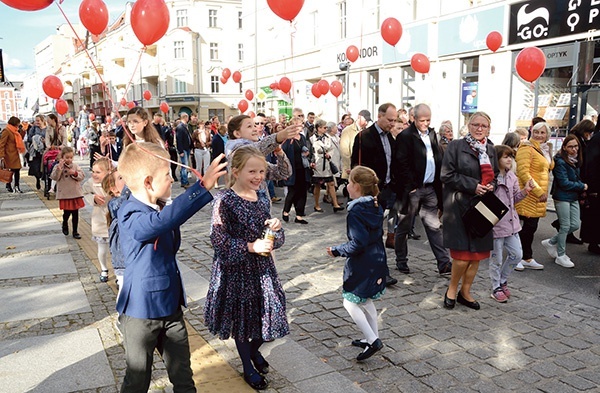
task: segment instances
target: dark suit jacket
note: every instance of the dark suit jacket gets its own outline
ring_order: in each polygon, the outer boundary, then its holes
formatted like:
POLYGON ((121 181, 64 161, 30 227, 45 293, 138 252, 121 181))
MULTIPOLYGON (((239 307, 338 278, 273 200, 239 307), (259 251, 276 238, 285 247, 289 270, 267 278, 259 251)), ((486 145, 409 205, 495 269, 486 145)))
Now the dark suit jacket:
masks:
POLYGON ((176 127, 176 138, 177 150, 179 154, 183 153, 185 151, 190 152, 192 148, 192 142, 190 134, 187 125, 182 122, 176 127))
MULTIPOLYGON (((399 134, 396 139, 395 151, 393 155, 392 170, 395 181, 395 188, 398 199, 404 202, 412 190, 423 187, 423 183, 426 167, 426 159, 427 149, 419 134, 414 123, 399 134)), ((442 209, 442 187, 440 179, 440 173, 443 155, 438 143, 437 137, 435 131, 430 128, 429 135, 435 163, 434 186, 438 199, 438 206, 442 209)), ((407 205, 403 202, 403 206, 407 205)))
MULTIPOLYGON (((358 165, 366 166, 374 170, 379 180, 379 187, 381 191, 385 183, 388 167, 383 145, 375 124, 372 125, 356 135, 353 146, 351 160, 351 167, 358 165)), ((389 132, 387 135, 389 140, 393 157, 395 141, 389 132)))

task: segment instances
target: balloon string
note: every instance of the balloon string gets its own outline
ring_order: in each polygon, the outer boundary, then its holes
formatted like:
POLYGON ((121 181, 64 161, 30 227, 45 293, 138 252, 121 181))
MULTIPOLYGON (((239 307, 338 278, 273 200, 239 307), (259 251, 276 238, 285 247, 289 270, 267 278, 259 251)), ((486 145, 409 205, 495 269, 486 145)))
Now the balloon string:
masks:
MULTIPOLYGON (((96 72, 98 77, 102 83, 103 90, 107 93, 112 109, 116 108, 115 103, 106 84, 98 70, 88 50, 74 28, 72 24, 60 5, 61 1, 55 2, 57 6, 73 32, 79 43, 83 47, 86 54, 96 72)), ((142 147, 128 129, 119 112, 116 109, 116 113, 120 121, 124 131, 134 143, 138 143, 138 147, 143 151, 157 158, 168 162, 189 170, 198 178, 201 183, 203 178, 197 170, 181 163, 172 160, 153 153, 142 147)), ((135 75, 138 67, 140 65, 142 56, 146 49, 144 46, 140 51, 140 55, 132 76, 126 88, 125 93, 126 94, 128 89, 132 83, 134 75, 135 75)))
MULTIPOLYGON (((297 30, 296 25, 294 20, 290 20, 290 48, 291 66, 293 70, 294 68, 294 44, 293 46, 295 34, 297 30)), ((295 105, 294 103, 294 99, 295 95, 293 93, 293 87, 290 92, 290 98, 292 102, 292 107, 296 106, 295 105)))

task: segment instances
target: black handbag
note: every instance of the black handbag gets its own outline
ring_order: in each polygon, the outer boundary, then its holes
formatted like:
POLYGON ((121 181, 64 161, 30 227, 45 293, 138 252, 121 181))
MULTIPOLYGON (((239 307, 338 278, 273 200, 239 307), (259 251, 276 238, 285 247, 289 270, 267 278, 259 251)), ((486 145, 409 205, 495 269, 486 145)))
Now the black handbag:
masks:
POLYGON ((339 171, 338 167, 331 161, 329 161, 330 169, 333 175, 337 174, 339 171))
POLYGON ((470 208, 464 214, 462 218, 465 227, 468 233, 475 238, 480 238, 485 237, 504 216, 508 211, 508 207, 492 192, 487 192, 482 196, 476 196, 472 198, 470 208))

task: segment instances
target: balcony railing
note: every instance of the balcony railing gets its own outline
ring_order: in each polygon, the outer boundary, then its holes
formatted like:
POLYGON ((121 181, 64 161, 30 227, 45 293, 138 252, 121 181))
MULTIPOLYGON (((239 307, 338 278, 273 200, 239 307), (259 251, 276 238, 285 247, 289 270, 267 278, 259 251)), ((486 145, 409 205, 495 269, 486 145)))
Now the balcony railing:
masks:
POLYGON ((81 89, 80 90, 80 94, 81 96, 85 96, 87 97, 91 96, 91 89, 90 87, 86 87, 81 89))

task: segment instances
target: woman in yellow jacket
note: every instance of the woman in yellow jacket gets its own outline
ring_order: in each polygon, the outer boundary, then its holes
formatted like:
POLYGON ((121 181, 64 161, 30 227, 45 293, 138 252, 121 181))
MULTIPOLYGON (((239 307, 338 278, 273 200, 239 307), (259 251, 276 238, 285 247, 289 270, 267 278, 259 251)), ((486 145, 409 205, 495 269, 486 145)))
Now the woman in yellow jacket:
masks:
POLYGON ((517 167, 517 172, 520 188, 524 188, 525 184, 532 178, 534 187, 528 196, 515 205, 519 218, 523 222, 522 229, 519 234, 523 252, 523 258, 514 269, 520 271, 526 268, 540 270, 545 267, 533 259, 532 242, 538 226, 539 218, 546 216, 546 206, 548 198, 549 174, 554 165, 551 145, 547 143, 550 136, 550 126, 545 122, 540 122, 533 126, 530 139, 521 143, 518 149, 516 157, 517 167))

